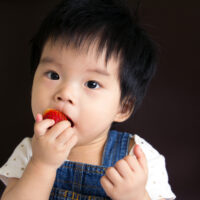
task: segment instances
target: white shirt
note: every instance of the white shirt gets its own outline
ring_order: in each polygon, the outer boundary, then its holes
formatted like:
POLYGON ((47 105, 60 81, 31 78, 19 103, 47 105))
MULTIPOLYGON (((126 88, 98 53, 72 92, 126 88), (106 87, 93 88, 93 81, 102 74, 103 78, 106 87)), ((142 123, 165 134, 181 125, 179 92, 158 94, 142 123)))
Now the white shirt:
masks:
MULTIPOLYGON (((133 135, 134 143, 139 145, 143 151, 146 157, 148 165, 148 178, 146 186, 146 189, 151 199, 154 200, 165 199, 172 200, 176 198, 175 194, 172 191, 170 186, 168 182, 168 176, 165 164, 165 159, 163 155, 162 155, 147 142, 142 138, 137 135, 133 135)), ((5 185, 7 186, 8 178, 12 177, 17 178, 21 178, 26 167, 32 156, 31 138, 25 137, 16 148, 8 160, 0 169, 0 178, 5 185)), ((133 155, 133 151, 134 145, 128 154, 133 155)))

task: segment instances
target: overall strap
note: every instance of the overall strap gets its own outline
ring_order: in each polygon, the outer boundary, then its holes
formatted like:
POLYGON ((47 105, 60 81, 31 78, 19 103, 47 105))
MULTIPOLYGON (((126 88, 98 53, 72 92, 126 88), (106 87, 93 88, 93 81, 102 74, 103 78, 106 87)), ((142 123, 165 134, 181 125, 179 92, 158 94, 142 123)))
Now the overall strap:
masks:
POLYGON ((120 132, 115 130, 111 130, 109 133, 108 137, 104 150, 102 158, 102 166, 111 167, 109 166, 114 166, 116 162, 124 157, 128 154, 128 149, 130 136, 129 135, 131 134, 124 132, 120 132))

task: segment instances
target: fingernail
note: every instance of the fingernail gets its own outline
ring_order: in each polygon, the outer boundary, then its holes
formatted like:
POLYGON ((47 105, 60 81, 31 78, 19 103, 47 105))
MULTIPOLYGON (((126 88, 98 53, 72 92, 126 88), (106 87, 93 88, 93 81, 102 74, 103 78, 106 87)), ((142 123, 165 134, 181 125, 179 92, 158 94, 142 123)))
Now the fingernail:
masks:
POLYGON ((137 144, 137 146, 139 153, 142 153, 141 147, 137 144))
POLYGON ((40 114, 37 114, 36 117, 36 122, 40 122, 41 120, 40 114))
POLYGON ((54 124, 55 122, 55 120, 51 119, 51 124, 54 124))

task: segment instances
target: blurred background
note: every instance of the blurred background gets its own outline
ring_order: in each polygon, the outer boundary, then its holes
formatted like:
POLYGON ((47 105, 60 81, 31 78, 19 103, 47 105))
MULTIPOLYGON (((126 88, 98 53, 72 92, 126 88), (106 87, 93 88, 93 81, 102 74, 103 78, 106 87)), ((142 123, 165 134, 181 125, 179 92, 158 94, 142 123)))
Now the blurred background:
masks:
MULTIPOLYGON (((200 64, 199 60, 200 46, 200 1, 196 0, 178 0, 174 1, 164 0, 143 0, 140 10, 141 23, 155 41, 159 47, 159 62, 156 74, 150 86, 146 96, 140 108, 133 118, 122 124, 116 126, 117 129, 137 134, 144 138, 156 148, 166 159, 166 166, 168 171, 170 183, 173 191, 179 200, 195 200, 199 199, 200 173, 200 150, 199 146, 200 120, 200 78, 200 64)), ((31 89, 31 80, 29 66, 29 58, 30 52, 29 41, 37 29, 41 21, 46 14, 58 1, 56 0, 0 0, 0 56, 1 74, 0 78, 1 108, 0 123, 1 121, 0 158, 0 167, 4 164, 15 148, 18 143, 25 137, 32 137, 33 133, 33 119, 31 111, 30 99, 31 89)), ((1 181, 0 186, 0 197, 5 187, 1 181)), ((130 0, 130 4, 134 7, 136 1, 130 0)))

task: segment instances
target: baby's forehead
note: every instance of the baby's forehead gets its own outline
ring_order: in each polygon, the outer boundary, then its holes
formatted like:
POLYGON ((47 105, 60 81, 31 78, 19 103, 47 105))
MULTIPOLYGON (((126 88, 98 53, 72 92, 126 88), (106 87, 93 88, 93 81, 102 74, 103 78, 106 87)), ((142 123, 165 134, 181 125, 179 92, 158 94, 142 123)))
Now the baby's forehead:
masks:
POLYGON ((106 47, 101 49, 99 47, 98 41, 90 42, 85 41, 82 45, 78 46, 73 43, 66 43, 63 39, 59 39, 55 40, 50 39, 45 43, 41 57, 41 59, 49 53, 48 52, 52 51, 57 54, 59 54, 59 52, 64 52, 75 55, 76 55, 78 59, 81 56, 85 58, 88 58, 88 62, 89 61, 95 65, 96 63, 97 65, 99 64, 107 69, 110 65, 114 65, 116 67, 117 71, 119 70, 120 62, 120 56, 113 54, 112 53, 108 59, 107 55, 107 51, 106 47))

